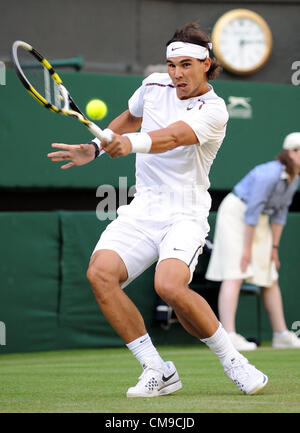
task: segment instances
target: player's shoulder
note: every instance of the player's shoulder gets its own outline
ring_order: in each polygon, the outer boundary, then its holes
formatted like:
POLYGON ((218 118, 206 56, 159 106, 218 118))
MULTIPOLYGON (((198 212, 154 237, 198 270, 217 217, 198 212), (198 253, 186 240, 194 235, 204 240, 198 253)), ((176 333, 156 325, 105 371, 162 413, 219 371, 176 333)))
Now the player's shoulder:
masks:
POLYGON ((217 118, 223 123, 227 122, 229 118, 229 116, 226 104, 223 98, 217 95, 214 90, 212 86, 211 85, 211 90, 207 93, 200 97, 199 101, 203 104, 203 109, 205 106, 205 111, 217 118))
POLYGON ((159 73, 155 72, 146 77, 143 81, 143 85, 149 87, 174 87, 172 83, 172 81, 168 73, 159 73))
POLYGON ((227 110, 225 100, 217 94, 214 90, 214 89, 210 84, 211 89, 210 90, 207 94, 204 95, 205 102, 210 105, 212 105, 220 107, 220 109, 228 111, 227 110))

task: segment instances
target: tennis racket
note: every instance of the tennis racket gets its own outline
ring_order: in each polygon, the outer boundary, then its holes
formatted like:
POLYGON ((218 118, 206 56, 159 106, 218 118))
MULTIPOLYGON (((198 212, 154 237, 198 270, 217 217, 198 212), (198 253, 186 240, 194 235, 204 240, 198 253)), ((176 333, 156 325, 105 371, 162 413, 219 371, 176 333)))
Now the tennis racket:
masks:
POLYGON ((86 126, 91 133, 100 140, 106 139, 107 141, 111 141, 111 134, 109 130, 104 131, 86 117, 80 110, 63 84, 62 80, 58 74, 51 65, 49 61, 44 57, 29 44, 22 41, 15 41, 12 46, 12 53, 11 51, 12 60, 16 73, 21 82, 30 95, 43 106, 53 112, 75 118, 81 123, 86 126))

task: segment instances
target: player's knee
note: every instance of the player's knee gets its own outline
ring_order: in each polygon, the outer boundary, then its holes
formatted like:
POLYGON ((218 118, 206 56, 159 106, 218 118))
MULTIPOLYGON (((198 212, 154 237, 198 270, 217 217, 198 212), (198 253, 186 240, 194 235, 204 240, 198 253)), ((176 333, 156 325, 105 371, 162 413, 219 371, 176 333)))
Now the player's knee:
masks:
POLYGON ((180 288, 177 281, 166 279, 168 280, 164 280, 156 281, 155 288, 155 289, 157 293, 167 304, 172 305, 176 304, 177 300, 180 295, 180 288))
POLYGON ((112 273, 99 262, 94 262, 96 263, 90 264, 86 274, 94 293, 97 297, 101 296, 105 296, 105 293, 111 289, 113 283, 114 277, 112 273))

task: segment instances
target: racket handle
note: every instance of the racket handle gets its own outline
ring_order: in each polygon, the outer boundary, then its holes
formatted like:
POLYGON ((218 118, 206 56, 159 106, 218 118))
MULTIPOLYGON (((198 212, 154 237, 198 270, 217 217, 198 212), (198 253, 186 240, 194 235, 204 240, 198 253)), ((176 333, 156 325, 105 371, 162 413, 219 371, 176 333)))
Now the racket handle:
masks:
POLYGON ((100 128, 95 124, 91 122, 89 125, 87 125, 88 128, 93 135, 99 139, 102 140, 104 139, 110 142, 112 141, 113 131, 112 131, 109 129, 102 130, 101 128, 100 128))

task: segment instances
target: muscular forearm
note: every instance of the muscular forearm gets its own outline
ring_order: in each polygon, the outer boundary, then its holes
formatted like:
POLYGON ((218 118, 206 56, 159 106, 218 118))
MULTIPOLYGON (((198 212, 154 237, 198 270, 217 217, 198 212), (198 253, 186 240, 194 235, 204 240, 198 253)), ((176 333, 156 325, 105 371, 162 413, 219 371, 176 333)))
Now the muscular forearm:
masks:
POLYGON ((138 118, 133 116, 129 111, 130 110, 126 110, 114 119, 108 126, 108 128, 112 130, 115 133, 120 135, 126 133, 135 132, 139 130, 141 126, 142 120, 142 118, 138 118))
POLYGON ((147 133, 131 134, 134 132, 141 126, 141 118, 136 118, 131 115, 129 111, 123 113, 110 123, 109 127, 115 134, 111 142, 102 141, 101 145, 108 154, 112 157, 126 156, 131 152, 139 152, 162 153, 182 145, 189 145, 196 144, 198 140, 192 128, 183 121, 176 122, 167 127, 147 133))
POLYGON ((197 144, 198 140, 192 128, 182 121, 178 121, 165 128, 150 132, 149 134, 152 140, 152 144, 151 148, 150 153, 161 153, 183 145, 188 145, 197 144))

